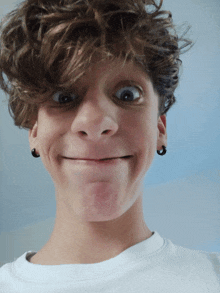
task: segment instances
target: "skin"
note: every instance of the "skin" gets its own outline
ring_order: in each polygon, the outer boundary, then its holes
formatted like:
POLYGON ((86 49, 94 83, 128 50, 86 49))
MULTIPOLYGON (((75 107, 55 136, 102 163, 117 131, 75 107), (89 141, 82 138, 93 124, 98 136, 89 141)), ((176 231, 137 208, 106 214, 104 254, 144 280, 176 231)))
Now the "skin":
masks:
POLYGON ((37 120, 33 128, 29 130, 30 149, 36 148, 36 152, 40 154, 43 164, 50 174, 55 186, 57 207, 55 225, 49 240, 36 255, 31 258, 31 263, 44 265, 96 263, 104 261, 116 256, 128 248, 152 236, 152 233, 147 226, 144 219, 142 202, 144 194, 143 189, 143 180, 152 163, 156 150, 161 150, 163 145, 167 146, 166 115, 158 116, 158 97, 149 78, 142 68, 136 64, 128 61, 123 67, 121 59, 113 62, 105 61, 93 63, 88 71, 74 85, 75 91, 81 99, 77 106, 64 110, 57 101, 50 100, 39 109, 37 120), (94 158, 119 157, 132 155, 131 159, 115 159, 113 164, 100 164, 92 165, 91 161, 73 160, 73 158, 94 158), (118 91, 125 87, 132 87, 132 93, 136 94, 132 102, 125 101, 118 91), (131 85, 128 80, 133 81, 131 85), (142 90, 137 90, 137 86, 142 90))

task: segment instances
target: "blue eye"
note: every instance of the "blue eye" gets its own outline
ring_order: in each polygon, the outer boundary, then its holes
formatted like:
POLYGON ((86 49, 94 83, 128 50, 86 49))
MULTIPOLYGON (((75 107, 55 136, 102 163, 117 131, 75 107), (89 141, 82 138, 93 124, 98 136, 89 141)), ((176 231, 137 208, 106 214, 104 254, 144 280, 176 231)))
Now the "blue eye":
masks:
POLYGON ((61 103, 59 104, 64 104, 69 103, 75 100, 76 100, 77 96, 78 95, 72 94, 67 94, 62 92, 58 92, 53 95, 54 98, 52 99, 56 102, 61 103))
POLYGON ((116 92, 116 96, 120 99, 123 99, 125 101, 133 101, 133 100, 138 98, 140 97, 140 93, 138 89, 137 88, 132 86, 133 87, 124 87, 119 90, 116 92))

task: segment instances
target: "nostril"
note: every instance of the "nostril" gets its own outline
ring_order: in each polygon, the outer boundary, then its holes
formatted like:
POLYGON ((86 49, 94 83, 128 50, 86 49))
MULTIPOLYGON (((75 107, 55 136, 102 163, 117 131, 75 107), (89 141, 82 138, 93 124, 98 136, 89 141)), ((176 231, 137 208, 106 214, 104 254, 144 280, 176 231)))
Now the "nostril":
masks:
POLYGON ((107 130, 103 131, 103 134, 105 134, 109 132, 111 130, 107 130))

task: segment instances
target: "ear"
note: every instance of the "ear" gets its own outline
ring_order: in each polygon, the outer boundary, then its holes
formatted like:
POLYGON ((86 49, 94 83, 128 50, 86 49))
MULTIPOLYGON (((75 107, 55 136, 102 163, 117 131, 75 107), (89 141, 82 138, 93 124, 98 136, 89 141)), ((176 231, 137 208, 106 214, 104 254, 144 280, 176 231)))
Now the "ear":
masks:
POLYGON ((29 141, 30 149, 32 150, 33 148, 37 149, 38 147, 37 133, 38 129, 37 121, 36 121, 32 129, 29 130, 29 141))
POLYGON ((165 115, 161 115, 158 119, 158 127, 157 144, 157 150, 161 150, 163 145, 166 146, 167 146, 167 138, 166 121, 166 115, 164 114, 165 115))

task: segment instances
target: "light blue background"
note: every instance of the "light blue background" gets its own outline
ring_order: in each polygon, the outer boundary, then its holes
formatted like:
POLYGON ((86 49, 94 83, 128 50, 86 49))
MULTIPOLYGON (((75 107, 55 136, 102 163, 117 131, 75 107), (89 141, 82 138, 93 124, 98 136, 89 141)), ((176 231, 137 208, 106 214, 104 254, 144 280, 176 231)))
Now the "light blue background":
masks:
MULTIPOLYGON (((144 212, 146 223, 151 231, 158 231, 160 235, 171 240, 176 244, 193 249, 199 249, 207 251, 220 251, 220 17, 220 0, 164 0, 164 9, 170 10, 173 15, 174 23, 179 24, 186 22, 191 24, 192 28, 188 36, 195 41, 194 47, 188 52, 181 56, 183 63, 181 74, 180 84, 176 92, 177 102, 168 113, 167 118, 168 146, 167 153, 164 157, 156 155, 152 165, 145 178, 144 212)), ((0 256, 0 265, 13 260, 28 250, 38 250, 44 245, 52 231, 56 209, 55 192, 52 180, 42 164, 41 159, 35 159, 31 156, 28 139, 28 131, 20 129, 14 126, 5 102, 5 95, 1 90, 0 95, 0 256)), ((1 17, 13 9, 18 1, 7 0, 9 1, 1 1, 0 12, 1 17)))

